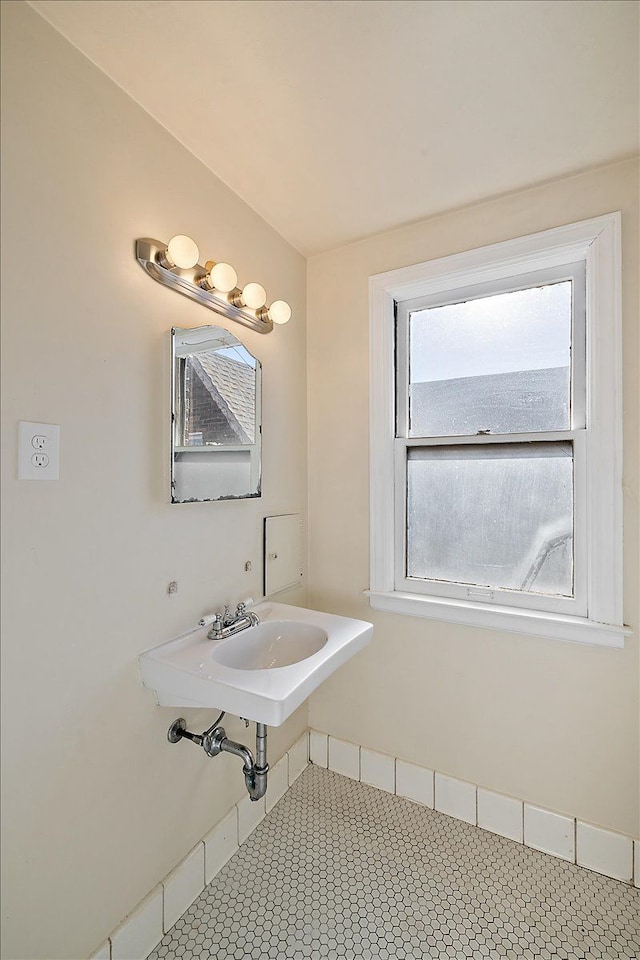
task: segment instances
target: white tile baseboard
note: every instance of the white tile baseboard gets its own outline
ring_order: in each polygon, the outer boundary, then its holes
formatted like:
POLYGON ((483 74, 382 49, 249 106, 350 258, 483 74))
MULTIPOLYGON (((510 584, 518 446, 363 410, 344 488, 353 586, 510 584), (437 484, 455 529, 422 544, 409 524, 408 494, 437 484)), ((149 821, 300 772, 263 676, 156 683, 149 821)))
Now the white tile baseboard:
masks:
MULTIPOLYGON (((135 908, 92 956, 89 960, 145 960, 168 930, 210 882, 266 815, 266 800, 253 802, 246 796, 235 804, 174 870, 135 908)), ((272 773, 277 796, 271 799, 268 809, 272 808, 298 776, 303 772, 309 761, 309 733, 307 730, 274 766, 272 773)))
POLYGON ((396 758, 396 794, 419 803, 430 808, 434 808, 434 771, 400 760, 396 758))
POLYGON ((329 736, 328 743, 328 768, 332 771, 355 780, 360 780, 360 748, 358 745, 329 736))
POLYGON ((310 740, 309 745, 309 758, 311 763, 326 769, 328 766, 328 735, 311 730, 309 736, 310 740))
POLYGON ((248 794, 237 804, 238 818, 238 841, 240 846, 248 837, 259 824, 266 814, 266 802, 264 797, 256 801, 252 801, 248 794))
POLYGON ((205 885, 210 883, 234 853, 303 771, 309 761, 355 780, 361 780, 415 802, 463 820, 479 827, 615 879, 640 886, 640 840, 582 822, 394 757, 374 751, 311 729, 301 736, 271 770, 276 794, 267 804, 264 800, 253 804, 247 796, 238 801, 179 865, 132 912, 92 955, 90 960, 145 960, 174 921, 180 896, 186 909, 203 888, 194 893, 202 867, 205 885), (632 875, 628 865, 632 857, 632 875))
POLYGON ((169 930, 188 908, 204 889, 205 859, 205 850, 203 842, 199 842, 186 858, 167 876, 163 882, 164 913, 163 928, 165 933, 169 930))
POLYGON ((640 888, 640 840, 577 820, 567 816, 412 763, 337 738, 312 728, 309 732, 310 761, 340 774, 392 792, 397 795, 429 807, 540 851, 640 888), (391 773, 395 768, 395 791, 391 790, 391 773))
POLYGON ((394 758, 365 748, 360 750, 361 781, 391 793, 395 793, 395 765, 394 758))
POLYGON ((575 864, 575 819, 560 815, 551 811, 530 804, 524 803, 524 841, 525 845, 575 864))
POLYGON ((144 960, 163 937, 163 889, 160 883, 151 893, 125 920, 110 937, 112 960, 144 960))
POLYGON ((304 770, 308 764, 309 760, 309 739, 308 730, 291 746, 288 752, 288 782, 290 786, 304 770))
MULTIPOLYGON (((625 882, 631 882, 633 875, 633 842, 631 838, 604 830, 582 822, 578 820, 576 834, 576 858, 578 865, 586 867, 594 871, 625 882)), ((639 879, 636 875, 636 885, 639 879)))
POLYGON ((489 831, 520 843, 523 843, 523 803, 513 798, 478 787, 477 802, 478 826, 489 831))
POLYGON ((477 790, 476 785, 436 772, 435 777, 435 809, 441 812, 476 826, 477 818, 477 790))
POLYGON ((269 812, 284 795, 289 787, 289 758, 287 753, 272 767, 270 767, 268 775, 268 788, 265 799, 266 803, 266 811, 269 812))
POLYGON ((204 839, 205 853, 205 883, 208 885, 239 847, 238 834, 238 815, 236 806, 211 830, 204 839))

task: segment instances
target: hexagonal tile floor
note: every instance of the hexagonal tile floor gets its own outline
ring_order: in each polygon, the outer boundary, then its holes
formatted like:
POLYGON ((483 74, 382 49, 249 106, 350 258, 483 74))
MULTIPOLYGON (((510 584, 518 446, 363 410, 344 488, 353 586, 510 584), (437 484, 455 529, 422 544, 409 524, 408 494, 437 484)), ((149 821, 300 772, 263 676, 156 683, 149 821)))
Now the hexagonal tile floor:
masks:
POLYGON ((638 960, 640 956, 640 897, 636 890, 405 800, 311 765, 150 955, 149 960, 248 960, 303 960, 307 958, 383 959, 450 958, 454 960, 638 960))

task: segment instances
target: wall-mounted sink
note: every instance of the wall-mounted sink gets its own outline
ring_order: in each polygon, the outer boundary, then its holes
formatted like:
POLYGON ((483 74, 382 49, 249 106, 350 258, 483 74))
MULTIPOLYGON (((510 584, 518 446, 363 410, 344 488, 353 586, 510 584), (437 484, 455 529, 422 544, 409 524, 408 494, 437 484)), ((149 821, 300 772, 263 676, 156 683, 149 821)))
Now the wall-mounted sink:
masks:
POLYGON ((224 666, 242 670, 264 670, 277 669, 299 663, 318 653, 328 641, 328 636, 325 630, 315 625, 294 620, 274 620, 264 622, 217 644, 212 653, 213 659, 224 666))
POLYGON ((370 642, 374 627, 367 622, 268 601, 253 608, 260 618, 259 625, 250 627, 227 639, 219 641, 207 639, 208 627, 202 627, 143 653, 139 659, 143 685, 155 689, 159 705, 175 707, 211 707, 268 725, 279 726, 328 676, 370 642))

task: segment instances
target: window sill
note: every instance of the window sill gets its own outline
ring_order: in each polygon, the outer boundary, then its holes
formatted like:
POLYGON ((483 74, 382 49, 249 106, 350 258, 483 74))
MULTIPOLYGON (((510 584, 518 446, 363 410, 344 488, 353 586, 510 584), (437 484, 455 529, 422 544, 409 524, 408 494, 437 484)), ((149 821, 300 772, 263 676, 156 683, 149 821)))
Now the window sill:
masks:
POLYGON ((372 591, 366 591, 373 609, 399 614, 458 623, 483 628, 585 644, 617 648, 624 648, 624 637, 632 632, 628 627, 605 624, 584 618, 468 601, 389 591, 372 591))

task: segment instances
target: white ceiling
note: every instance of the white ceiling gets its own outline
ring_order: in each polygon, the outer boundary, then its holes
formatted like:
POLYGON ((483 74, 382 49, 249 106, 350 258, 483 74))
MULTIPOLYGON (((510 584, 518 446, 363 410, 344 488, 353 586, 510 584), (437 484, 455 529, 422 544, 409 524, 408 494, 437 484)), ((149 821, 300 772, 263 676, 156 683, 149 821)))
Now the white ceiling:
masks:
POLYGON ((308 255, 447 210, 636 153, 639 149, 638 0, 107 0, 29 0, 36 9, 301 252, 308 255))

